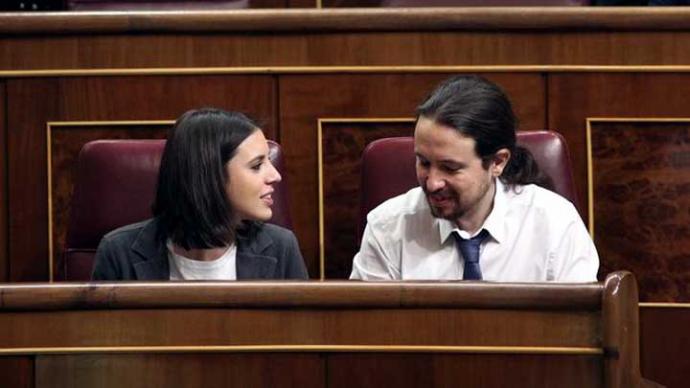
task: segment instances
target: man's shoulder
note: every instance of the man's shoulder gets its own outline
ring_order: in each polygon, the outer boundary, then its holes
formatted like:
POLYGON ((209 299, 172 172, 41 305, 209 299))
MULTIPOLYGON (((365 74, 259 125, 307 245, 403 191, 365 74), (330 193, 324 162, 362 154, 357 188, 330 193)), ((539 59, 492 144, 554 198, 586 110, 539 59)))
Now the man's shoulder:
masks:
POLYGON ((430 211, 423 192, 420 187, 415 187, 405 193, 389 199, 385 201, 374 209, 370 211, 367 217, 368 223, 374 222, 381 223, 387 223, 402 219, 410 216, 421 215, 429 215, 430 211))
POLYGON ((554 192, 534 184, 527 185, 517 185, 508 187, 509 205, 512 208, 523 208, 549 215, 560 217, 566 214, 577 213, 574 205, 569 200, 554 192))

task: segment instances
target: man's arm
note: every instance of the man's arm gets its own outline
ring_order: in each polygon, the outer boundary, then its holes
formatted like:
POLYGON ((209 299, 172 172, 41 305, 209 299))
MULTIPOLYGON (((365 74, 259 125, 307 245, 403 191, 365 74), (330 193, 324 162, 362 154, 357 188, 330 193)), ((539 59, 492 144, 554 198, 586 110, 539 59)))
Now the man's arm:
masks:
POLYGON ((568 223, 562 232, 560 238, 554 250, 551 254, 554 255, 554 280, 558 282, 592 282, 597 281, 597 274, 599 266, 599 257, 595 246, 577 211, 572 207, 572 221, 568 223))
POLYGON ((380 230, 379 230, 369 222, 366 227, 363 235, 360 250, 355 256, 353 262, 353 268, 349 279, 370 280, 401 280, 400 265, 400 257, 390 257, 393 256, 399 256, 400 249, 395 249, 391 244, 386 242, 380 230), (390 253, 397 251, 397 255, 390 253))

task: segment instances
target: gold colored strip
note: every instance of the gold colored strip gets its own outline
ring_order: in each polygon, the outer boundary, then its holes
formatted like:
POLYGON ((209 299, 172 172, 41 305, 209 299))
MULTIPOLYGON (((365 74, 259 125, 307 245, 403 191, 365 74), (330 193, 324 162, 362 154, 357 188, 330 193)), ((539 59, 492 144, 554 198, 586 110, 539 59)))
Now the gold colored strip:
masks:
POLYGON ((175 120, 114 120, 112 121, 52 121, 46 123, 46 142, 47 168, 47 184, 48 220, 48 250, 49 282, 53 284, 55 276, 54 250, 53 227, 53 207, 52 184, 52 150, 51 143, 52 129, 62 127, 79 127, 102 126, 160 126, 173 125, 175 120))
POLYGON ((46 122, 46 144, 47 166, 47 187, 48 209, 48 239, 49 255, 48 259, 49 275, 49 283, 54 283, 54 261, 53 257, 54 253, 53 244, 53 212, 52 189, 52 149, 50 141, 51 137, 51 124, 46 122))
POLYGON ((52 127, 77 127, 100 126, 119 126, 152 125, 173 125, 175 121, 173 120, 121 120, 117 121, 68 121, 48 122, 48 125, 52 127))
POLYGON ((379 66, 281 66, 259 67, 253 66, 219 67, 159 68, 112 68, 90 69, 45 69, 23 70, 0 70, 0 78, 45 77, 109 76, 134 75, 211 75, 234 74, 316 74, 347 73, 417 73, 456 72, 555 72, 575 72, 579 73, 596 72, 634 72, 683 73, 690 72, 690 65, 634 65, 630 66, 620 65, 583 66, 579 65, 434 65, 381 65, 379 66))
POLYGON ((591 119, 587 118, 586 121, 586 142, 587 172, 588 210, 588 227, 591 238, 594 242, 594 225, 593 192, 593 165, 591 125, 591 119))
POLYGON ((398 117, 382 118, 378 117, 358 118, 341 118, 317 118, 317 156, 318 178, 318 211, 319 255, 320 279, 325 281, 325 238, 324 189, 323 166, 323 149, 322 145, 323 137, 323 125, 336 123, 341 124, 354 123, 352 124, 371 123, 415 123, 414 117, 398 117))
POLYGON ((0 356, 36 354, 83 354, 106 353, 186 353, 190 352, 209 353, 252 352, 327 352, 338 353, 342 352, 365 353, 446 353, 469 354, 548 354, 571 355, 603 355, 603 349, 595 347, 535 347, 513 346, 448 346, 384 345, 229 345, 225 346, 158 346, 62 347, 6 348, 0 349, 0 356))
POLYGON ((660 308, 681 309, 690 309, 690 303, 669 303, 649 302, 643 302, 639 303, 639 308, 660 308))
POLYGON ((323 119, 317 119, 317 156, 318 190, 318 227, 319 249, 319 272, 321 281, 325 280, 325 255, 324 218, 323 175, 323 157, 322 134, 323 126, 322 128, 323 119))

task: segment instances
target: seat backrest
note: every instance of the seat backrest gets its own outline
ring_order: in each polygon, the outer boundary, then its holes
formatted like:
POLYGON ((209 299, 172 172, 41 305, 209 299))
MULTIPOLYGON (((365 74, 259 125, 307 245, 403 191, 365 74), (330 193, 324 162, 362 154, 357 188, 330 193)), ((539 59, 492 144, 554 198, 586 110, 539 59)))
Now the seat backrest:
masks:
MULTIPOLYGON (((418 185, 416 177, 415 166, 414 141, 413 137, 396 137, 379 139, 371 143, 365 148, 362 158, 362 171, 361 194, 359 222, 359 237, 365 228, 367 213, 386 200, 403 193, 418 185)), ((519 131, 517 135, 517 142, 529 150, 534 156, 540 168, 554 181, 554 191, 569 200, 577 207, 578 205, 569 153, 564 139, 559 133, 552 131, 519 131)))
MULTIPOLYGON (((99 140, 85 144, 78 157, 78 168, 72 200, 64 253, 57 267, 56 280, 89 281, 96 249, 103 235, 119 227, 152 217, 151 207, 155 194, 160 162, 166 140, 99 140)), ((277 143, 269 140, 269 157, 283 177, 283 180, 275 185, 273 213, 273 217, 270 222, 289 228, 291 227, 291 218, 289 213, 284 161, 280 147, 277 143)))

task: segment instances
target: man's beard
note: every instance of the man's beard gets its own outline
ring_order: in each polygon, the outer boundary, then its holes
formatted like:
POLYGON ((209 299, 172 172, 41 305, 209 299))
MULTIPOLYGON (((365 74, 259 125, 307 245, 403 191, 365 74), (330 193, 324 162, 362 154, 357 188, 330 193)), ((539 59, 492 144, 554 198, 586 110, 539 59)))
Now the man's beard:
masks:
MULTIPOLYGON (((423 189, 424 193, 432 215, 434 217, 454 221, 459 218, 463 216, 466 212, 464 209, 460 209, 458 195, 453 191, 441 194, 445 197, 449 198, 452 202, 453 206, 451 212, 448 214, 443 214, 442 208, 436 206, 431 202, 430 197, 431 194, 424 188, 423 189)), ((434 193, 434 195, 438 195, 440 193, 434 193)))

